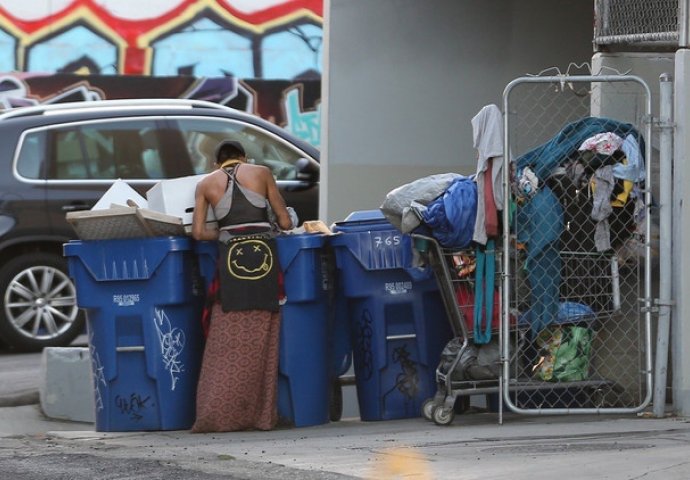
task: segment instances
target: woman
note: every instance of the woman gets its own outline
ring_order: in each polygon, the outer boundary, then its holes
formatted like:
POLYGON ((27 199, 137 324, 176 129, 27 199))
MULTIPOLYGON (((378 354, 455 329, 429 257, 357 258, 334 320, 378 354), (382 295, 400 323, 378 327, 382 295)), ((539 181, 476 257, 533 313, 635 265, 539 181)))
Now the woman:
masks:
POLYGON ((244 148, 237 141, 223 141, 216 150, 217 170, 199 182, 196 189, 192 233, 195 240, 215 240, 219 241, 218 283, 210 288, 218 293, 211 306, 210 324, 197 391, 197 417, 192 432, 232 431, 252 429, 269 430, 277 424, 277 384, 279 349, 279 266, 268 213, 268 206, 274 211, 278 226, 284 230, 293 228, 292 220, 270 170, 263 166, 247 164, 244 148), (219 228, 208 229, 206 222, 209 205, 213 209, 219 228))

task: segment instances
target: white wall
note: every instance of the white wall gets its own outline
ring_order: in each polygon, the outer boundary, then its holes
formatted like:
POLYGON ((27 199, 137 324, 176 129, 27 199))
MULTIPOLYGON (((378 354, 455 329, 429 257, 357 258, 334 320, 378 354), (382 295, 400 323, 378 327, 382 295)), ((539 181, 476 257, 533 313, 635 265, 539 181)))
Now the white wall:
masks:
POLYGON ((475 168, 470 120, 481 107, 489 103, 501 105, 503 89, 514 78, 555 66, 565 72, 570 62, 581 63, 591 60, 593 11, 592 2, 579 0, 430 0, 326 0, 324 18, 323 138, 321 205, 320 217, 329 223, 343 219, 352 211, 378 208, 388 191, 402 184, 433 173, 454 172, 470 175, 475 168))

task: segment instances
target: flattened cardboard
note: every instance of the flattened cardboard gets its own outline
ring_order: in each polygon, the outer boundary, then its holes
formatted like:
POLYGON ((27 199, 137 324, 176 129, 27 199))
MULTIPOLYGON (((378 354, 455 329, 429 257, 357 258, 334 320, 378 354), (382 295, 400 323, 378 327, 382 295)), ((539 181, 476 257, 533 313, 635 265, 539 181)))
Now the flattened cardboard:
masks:
POLYGON ((83 240, 97 240, 152 237, 159 236, 179 236, 187 234, 180 218, 141 208, 126 206, 111 206, 111 208, 98 210, 70 212, 66 213, 66 220, 71 224, 79 238, 83 240))

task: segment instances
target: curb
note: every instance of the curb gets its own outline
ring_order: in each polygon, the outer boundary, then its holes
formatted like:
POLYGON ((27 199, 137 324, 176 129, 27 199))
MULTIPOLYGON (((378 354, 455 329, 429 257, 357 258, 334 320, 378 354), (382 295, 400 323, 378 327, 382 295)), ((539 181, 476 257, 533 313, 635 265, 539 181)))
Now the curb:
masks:
POLYGON ((12 407, 39 404, 40 400, 38 389, 30 389, 28 390, 21 391, 11 394, 7 394, 0 396, 0 407, 12 407))

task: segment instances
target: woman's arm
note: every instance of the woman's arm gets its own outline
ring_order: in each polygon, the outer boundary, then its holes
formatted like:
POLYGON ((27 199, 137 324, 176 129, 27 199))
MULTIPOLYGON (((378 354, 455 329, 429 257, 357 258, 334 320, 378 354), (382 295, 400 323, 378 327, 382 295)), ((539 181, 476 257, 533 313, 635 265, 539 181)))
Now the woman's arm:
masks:
POLYGON ((268 168, 262 169, 266 184, 267 198, 272 209, 276 216, 279 227, 283 230, 289 230, 297 226, 293 225, 287 210, 285 202, 275 182, 275 180, 271 172, 268 168))
POLYGON ((192 235, 195 240, 217 240, 219 233, 217 229, 207 229, 206 224, 206 220, 208 212, 209 203, 205 195, 205 190, 207 187, 203 180, 197 184, 195 192, 195 204, 192 221, 192 235))

